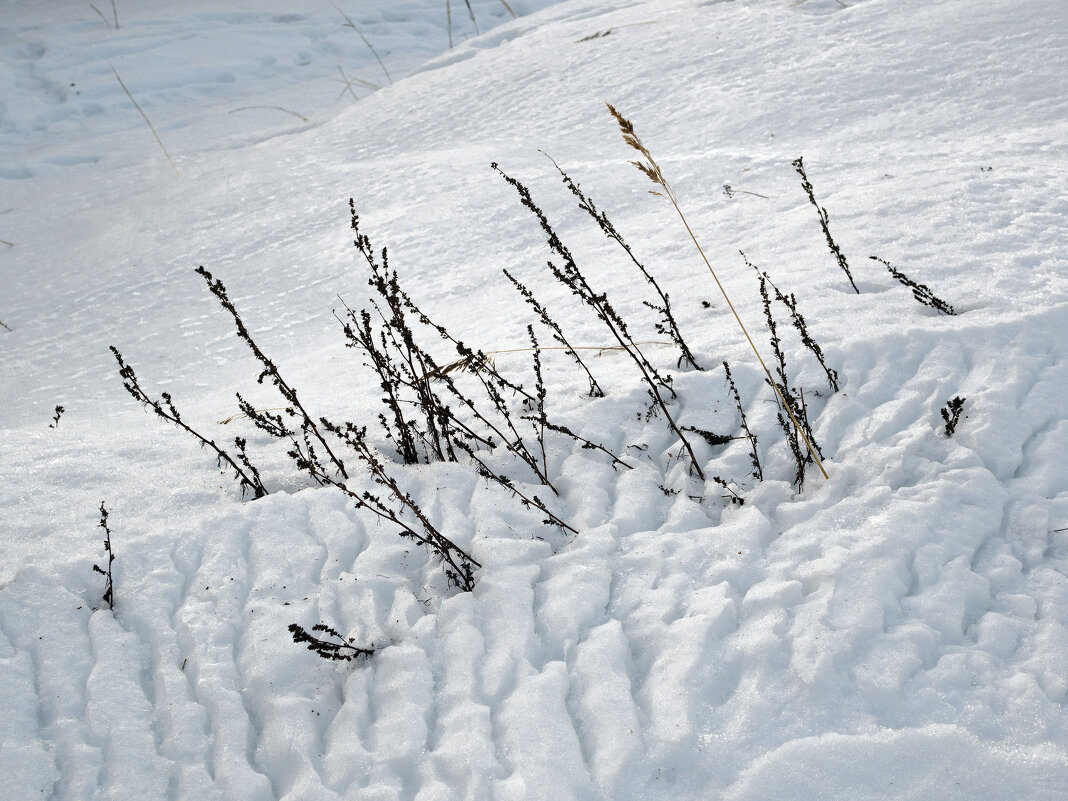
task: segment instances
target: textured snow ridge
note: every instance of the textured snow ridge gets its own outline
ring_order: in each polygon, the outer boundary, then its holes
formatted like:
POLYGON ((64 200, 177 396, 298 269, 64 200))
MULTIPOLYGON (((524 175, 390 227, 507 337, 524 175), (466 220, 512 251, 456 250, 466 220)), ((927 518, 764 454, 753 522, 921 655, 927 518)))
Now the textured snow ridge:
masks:
MULTIPOLYGON (((0 240, 0 493, 0 795, 14 799, 544 801, 1063 799, 1068 795, 1068 308, 1065 282, 1068 203, 1068 18, 1059 2, 889 0, 725 3, 690 0, 522 2, 453 2, 451 50, 443 2, 337 3, 375 48, 394 82, 335 8, 305 9, 268 0, 249 5, 118 3, 119 29, 77 3, 10 2, 0 12, 0 68, 14 92, 0 103, 0 240), (620 456, 632 469, 614 468, 605 454, 550 437, 546 461, 559 495, 535 486, 502 452, 487 456, 579 532, 556 529, 463 463, 389 467, 431 520, 483 565, 472 593, 451 589, 431 556, 330 488, 309 487, 276 443, 235 415, 235 390, 261 408, 282 405, 192 268, 202 263, 224 281, 246 324, 315 413, 372 424, 381 407, 375 383, 343 340, 331 309, 366 303, 365 270, 352 248, 347 199, 418 303, 468 344, 493 351, 524 347, 529 315, 499 270, 504 267, 533 287, 576 343, 605 345, 606 332, 546 275, 544 235, 489 162, 526 182, 596 287, 606 289, 639 340, 658 339, 644 281, 580 212, 541 147, 586 189, 669 292, 681 328, 704 370, 678 371, 672 347, 648 346, 656 368, 673 373, 678 423, 731 435, 741 426, 721 362, 729 361, 766 474, 755 481, 746 441, 693 445, 704 472, 723 477, 745 502, 691 476, 681 449, 621 354, 590 352, 589 363, 608 395, 593 399, 566 355, 543 353, 550 416, 620 456), (842 386, 834 393, 793 330, 779 321, 790 374, 804 391, 829 478, 811 468, 799 494, 765 378, 671 208, 631 166, 603 100, 626 112, 658 159, 756 343, 770 355, 755 278, 738 250, 795 298, 842 386), (222 443, 243 436, 271 494, 250 502, 191 438, 144 413, 123 390, 107 345, 117 345, 152 395, 170 391, 186 420, 222 443), (293 642, 287 627, 323 622, 376 653, 358 662, 328 662, 293 642), (791 161, 800 155, 861 292, 854 293, 831 255, 791 161), (115 609, 102 608, 100 504, 106 501, 115 554, 115 609), (952 317, 921 305, 870 254, 887 260, 956 307, 952 317), (107 65, 121 73, 175 159, 176 176, 107 65), (965 400, 956 432, 948 437, 940 412, 954 396, 965 400), (339 65, 380 90, 335 82, 339 65)), ((532 382, 529 353, 499 353, 496 366, 512 379, 532 382)))

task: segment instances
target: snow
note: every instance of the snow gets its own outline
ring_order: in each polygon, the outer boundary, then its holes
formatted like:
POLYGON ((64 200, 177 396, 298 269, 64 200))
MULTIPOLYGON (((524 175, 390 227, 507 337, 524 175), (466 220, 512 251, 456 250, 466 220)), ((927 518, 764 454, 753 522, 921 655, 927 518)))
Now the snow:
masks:
MULTIPOLYGON (((463 3, 452 3, 452 48, 443 3, 426 0, 293 7, 292 3, 116 3, 117 30, 85 3, 12 1, 0 6, 0 240, 0 473, 0 772, 7 798, 268 799, 1059 799, 1068 796, 1068 396, 1065 228, 1068 206, 1068 16, 1060 0, 849 1, 525 0, 472 0, 478 34, 463 3), (550 527, 464 463, 389 468, 429 517, 483 565, 472 593, 449 588, 437 562, 331 488, 311 487, 278 445, 235 415, 235 390, 264 408, 283 405, 193 268, 202 264, 225 283, 250 330, 317 415, 374 424, 378 386, 345 343, 331 310, 366 304, 366 267, 352 247, 347 198, 419 304, 465 342, 490 351, 525 347, 530 312, 499 271, 504 267, 533 289, 576 344, 609 345, 607 330, 550 278, 543 232, 489 163, 525 182, 597 289, 605 289, 640 341, 658 340, 643 278, 583 215, 540 149, 552 156, 602 208, 671 297, 681 329, 705 371, 677 371, 671 347, 648 347, 657 369, 673 373, 679 424, 737 435, 740 424, 720 363, 728 360, 759 448, 766 480, 752 478, 746 443, 693 444, 705 473, 724 477, 746 502, 732 505, 721 485, 692 478, 664 419, 644 415, 649 400, 634 368, 616 351, 588 356, 607 397, 588 398, 585 380, 562 353, 544 352, 549 416, 619 455, 632 469, 613 469, 606 456, 551 437, 546 460, 560 497, 538 487, 507 453, 487 456, 579 532, 550 527), (765 359, 771 357, 756 281, 738 251, 792 294, 842 385, 836 394, 784 318, 779 323, 791 377, 803 386, 829 479, 812 467, 799 494, 765 377, 672 208, 634 168, 604 101, 626 114, 667 175, 693 229, 765 359), (192 438, 146 413, 123 390, 109 344, 119 348, 149 393, 171 392, 183 418, 221 443, 244 436, 271 494, 253 502, 192 438), (327 662, 292 641, 287 626, 323 622, 377 651, 368 661, 327 662), (800 156, 861 292, 854 293, 833 258, 791 162, 800 156), (115 610, 102 602, 100 500, 106 503, 115 551, 115 610), (885 259, 955 307, 956 317, 920 305, 869 254, 885 259), (939 411, 955 395, 966 399, 955 435, 947 437, 939 411), (171 165, 115 73, 156 128, 171 165)), ((497 355, 506 376, 532 384, 529 353, 497 355)))

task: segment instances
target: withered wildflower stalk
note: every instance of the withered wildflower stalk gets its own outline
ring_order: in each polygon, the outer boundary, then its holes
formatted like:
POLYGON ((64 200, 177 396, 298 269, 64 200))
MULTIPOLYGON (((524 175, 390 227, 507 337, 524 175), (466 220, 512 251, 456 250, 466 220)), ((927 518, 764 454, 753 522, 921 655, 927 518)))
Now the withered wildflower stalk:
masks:
POLYGON ((435 527, 415 500, 386 469, 373 446, 368 442, 366 428, 347 422, 339 426, 321 417, 321 424, 353 450, 376 484, 385 488, 402 510, 398 511, 370 491, 357 492, 342 481, 327 473, 314 458, 309 458, 295 448, 289 454, 300 469, 310 474, 322 484, 332 486, 340 490, 353 500, 357 506, 400 528, 398 534, 428 548, 440 561, 450 584, 464 591, 471 591, 475 584, 475 571, 481 564, 435 527), (418 521, 418 526, 405 522, 405 511, 418 521))
POLYGON ((232 469, 242 489, 242 496, 246 492, 250 492, 254 498, 262 498, 268 494, 262 482, 258 471, 248 458, 246 452, 246 440, 237 436, 234 441, 237 449, 237 461, 212 440, 204 436, 183 421, 168 392, 162 392, 159 400, 149 397, 141 385, 132 367, 126 363, 116 347, 112 346, 110 348, 119 366, 119 374, 123 381, 123 386, 131 396, 158 416, 190 434, 204 447, 212 449, 217 457, 217 464, 221 467, 224 463, 232 469))
MULTIPOLYGON (((543 324, 553 332, 553 339, 559 343, 564 351, 582 368, 586 375, 590 385, 588 393, 590 397, 604 397, 604 392, 586 365, 566 337, 558 324, 552 319, 543 305, 539 302, 530 289, 513 276, 507 269, 501 270, 512 284, 539 316, 543 324)), ((501 353, 506 351, 497 351, 493 353, 501 353)))
POLYGON ((105 590, 102 598, 103 602, 107 604, 110 610, 114 608, 114 590, 112 570, 112 566, 115 559, 111 541, 111 533, 107 523, 108 513, 102 500, 100 507, 101 517, 97 527, 103 528, 105 533, 104 548, 107 553, 107 566, 106 570, 98 565, 93 564, 93 571, 106 577, 105 590))
POLYGON ((608 329, 618 345, 631 359, 641 374, 651 400, 648 416, 655 414, 658 409, 682 444, 689 458, 691 472, 703 481, 705 476, 689 441, 668 408, 665 394, 669 393, 672 399, 677 396, 671 385, 671 377, 661 375, 644 354, 629 332, 626 323, 611 304, 606 293, 595 291, 579 268, 571 252, 561 240, 543 211, 534 201, 527 187, 503 171, 496 162, 490 166, 517 191, 522 205, 535 215, 547 239, 547 244, 560 260, 560 265, 548 259, 547 266, 556 279, 571 291, 580 301, 593 310, 608 329))
MULTIPOLYGON (((260 384, 269 379, 290 406, 285 410, 291 416, 299 419, 304 441, 309 453, 313 450, 312 437, 319 443, 341 476, 345 478, 349 477, 342 461, 335 454, 319 430, 314 420, 301 403, 294 388, 283 378, 274 362, 262 351, 251 335, 231 300, 221 280, 217 279, 201 265, 194 270, 204 278, 208 288, 234 320, 238 337, 247 344, 263 368, 257 379, 260 384)), ((291 434, 283 425, 279 416, 273 416, 272 425, 262 425, 250 404, 239 398, 242 411, 257 421, 258 426, 279 437, 291 434), (277 433, 271 430, 274 426, 278 429, 277 433)))
POLYGON ((805 451, 801 446, 796 435, 792 435, 790 424, 787 418, 782 415, 784 410, 780 404, 777 418, 796 466, 795 483, 799 493, 803 490, 806 465, 816 458, 822 457, 822 453, 812 431, 807 415, 807 411, 802 387, 795 388, 790 385, 785 355, 782 349, 776 321, 771 309, 771 298, 768 292, 768 287, 771 283, 766 273, 762 273, 749 262, 742 252, 745 263, 756 271, 759 279, 759 292, 761 296, 778 378, 775 388, 781 398, 786 399, 789 403, 785 410, 792 418, 801 422, 803 428, 800 432, 815 449, 812 453, 805 451))
POLYGON ((795 428, 804 441, 825 479, 829 477, 813 446, 795 417, 789 403, 783 398, 777 384, 757 348, 684 215, 673 190, 650 152, 635 133, 633 124, 625 118, 610 104, 606 104, 610 113, 618 124, 625 143, 642 155, 640 160, 629 162, 634 166, 655 184, 660 187, 661 191, 649 190, 652 195, 667 198, 674 208, 715 282, 766 375, 781 404, 786 410, 795 428))
POLYGON ((55 408, 55 413, 53 419, 52 417, 53 422, 49 426, 49 428, 58 428, 59 422, 62 415, 65 411, 65 407, 61 405, 57 405, 55 408))
POLYGON ((913 297, 917 302, 935 309, 943 314, 952 316, 956 314, 953 307, 933 294, 928 286, 914 281, 902 272, 893 267, 888 261, 875 256, 870 256, 869 259, 882 263, 899 282, 912 290, 913 297))
POLYGON ((945 432, 947 437, 951 437, 955 432, 966 399, 960 396, 956 396, 948 401, 944 408, 940 410, 941 415, 945 423, 945 432))
MULTIPOLYGON (((756 272, 761 285, 761 296, 767 299, 766 286, 770 286, 777 300, 785 306, 790 314, 793 327, 797 330, 803 345, 813 354, 824 371, 831 391, 836 393, 840 389, 837 372, 827 366, 824 355, 820 346, 812 337, 808 330, 806 321, 798 308, 796 297, 794 293, 784 294, 770 278, 768 273, 757 268, 750 262, 745 253, 740 251, 744 262, 756 272)), ((770 309, 766 309, 766 313, 770 315, 770 309)))
POLYGON ((741 425, 750 444, 750 458, 753 468, 753 474, 758 480, 763 481, 763 473, 757 448, 757 438, 752 433, 748 426, 747 420, 737 387, 734 381, 728 361, 723 361, 726 380, 734 398, 741 420, 741 425))
POLYGON ((311 632, 320 632, 334 638, 332 641, 316 636, 298 624, 292 623, 288 628, 295 643, 306 643, 308 649, 314 652, 323 659, 337 661, 348 661, 363 657, 368 658, 374 654, 375 648, 361 648, 352 644, 353 638, 345 638, 333 628, 325 624, 320 623, 312 627, 311 632))
POLYGON ((803 157, 799 157, 792 163, 802 180, 802 188, 806 193, 812 205, 816 208, 819 220, 828 246, 838 265, 845 273, 850 284, 856 293, 861 294, 854 281, 847 261, 839 246, 830 233, 829 224, 829 216, 825 208, 821 207, 814 197, 814 190, 806 175, 803 162, 803 157))
POLYGON ((696 360, 684 339, 674 317, 668 294, 663 290, 655 278, 637 258, 630 247, 612 223, 605 212, 598 209, 592 200, 568 174, 549 155, 545 154, 557 169, 564 183, 579 201, 579 207, 592 218, 607 238, 615 242, 620 246, 660 298, 660 304, 643 300, 643 305, 661 315, 661 320, 654 325, 658 333, 670 337, 681 352, 676 366, 680 368, 685 364, 697 370, 703 370, 696 360))
MULTIPOLYGON (((512 392, 528 404, 536 402, 536 397, 500 374, 487 354, 470 348, 422 312, 409 295, 401 288, 396 270, 389 267, 386 249, 376 252, 367 236, 361 232, 354 205, 350 198, 350 209, 356 246, 371 270, 370 284, 378 298, 370 301, 379 322, 375 325, 365 309, 358 314, 346 306, 346 315, 339 317, 350 346, 362 351, 377 373, 391 414, 378 416, 387 436, 407 463, 459 460, 465 456, 473 461, 480 476, 501 485, 526 507, 533 507, 545 514, 545 522, 577 533, 533 493, 525 493, 499 470, 491 469, 479 454, 501 445, 531 469, 541 483, 555 492, 543 460, 530 450, 515 425, 504 396, 512 392), (418 343, 417 328, 419 333, 433 332, 452 345, 461 360, 442 366, 418 343), (493 411, 478 403, 456 381, 463 371, 484 391, 493 411), (445 402, 449 397, 458 403, 463 419, 445 402), (423 422, 414 421, 412 413, 423 417, 423 422), (433 389, 440 386, 444 398, 433 389)), ((622 463, 608 451, 565 428, 545 421, 545 428, 568 436, 586 448, 600 449, 617 465, 622 463)))

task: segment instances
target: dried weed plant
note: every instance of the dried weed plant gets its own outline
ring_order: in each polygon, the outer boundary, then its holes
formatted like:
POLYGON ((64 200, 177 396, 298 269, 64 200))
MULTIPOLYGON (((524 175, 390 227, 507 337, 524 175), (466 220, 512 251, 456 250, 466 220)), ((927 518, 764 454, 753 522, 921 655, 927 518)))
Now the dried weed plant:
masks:
POLYGON ((657 162, 635 132, 634 125, 610 104, 606 104, 609 112, 616 121, 625 144, 640 154, 641 159, 629 162, 660 189, 650 190, 650 194, 667 199, 672 205, 709 271, 758 361, 765 373, 768 381, 776 393, 782 406, 786 411, 796 431, 804 441, 811 456, 825 478, 829 478, 827 472, 802 426, 796 418, 790 404, 782 395, 776 382, 756 346, 681 209, 674 191, 657 162))

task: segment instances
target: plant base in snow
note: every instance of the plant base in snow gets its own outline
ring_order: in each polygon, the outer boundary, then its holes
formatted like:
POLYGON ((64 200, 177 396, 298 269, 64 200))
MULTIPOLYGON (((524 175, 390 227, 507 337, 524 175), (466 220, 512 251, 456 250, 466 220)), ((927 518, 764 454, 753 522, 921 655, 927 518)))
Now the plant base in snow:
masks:
POLYGON ((325 660, 348 661, 360 658, 368 658, 374 654, 375 648, 361 648, 352 644, 353 638, 345 639, 334 629, 324 624, 318 624, 312 627, 312 632, 320 632, 334 638, 332 641, 318 637, 309 632, 298 624, 294 623, 287 628, 292 633, 293 642, 306 644, 307 648, 325 660))
POLYGON ((955 396, 954 398, 947 402, 946 406, 941 409, 941 415, 945 423, 945 433, 947 437, 953 436, 963 410, 965 399, 959 396, 955 396))
POLYGON ((218 466, 225 464, 234 471, 235 477, 242 489, 242 496, 248 491, 255 498, 261 498, 268 494, 260 478, 258 471, 250 462, 245 451, 246 441, 239 437, 234 439, 238 458, 232 457, 212 440, 204 436, 185 423, 174 405, 170 394, 163 391, 159 400, 149 397, 141 385, 132 367, 126 363, 116 347, 112 346, 110 348, 119 366, 119 374, 123 381, 123 386, 131 396, 162 419, 171 423, 190 434, 204 447, 208 447, 215 452, 218 466))
POLYGON ((935 309, 945 315, 956 315, 954 308, 934 295, 926 285, 915 282, 903 273, 891 266, 889 262, 875 256, 868 257, 886 266, 891 275, 904 285, 912 290, 913 297, 921 304, 935 309))
POLYGON ((107 523, 108 513, 102 500, 100 507, 101 517, 97 527, 103 528, 105 533, 104 548, 107 554, 107 565, 106 570, 98 565, 93 564, 93 571, 105 576, 105 589, 102 599, 110 609, 114 609, 114 589, 112 567, 115 560, 111 539, 111 533, 107 523))

